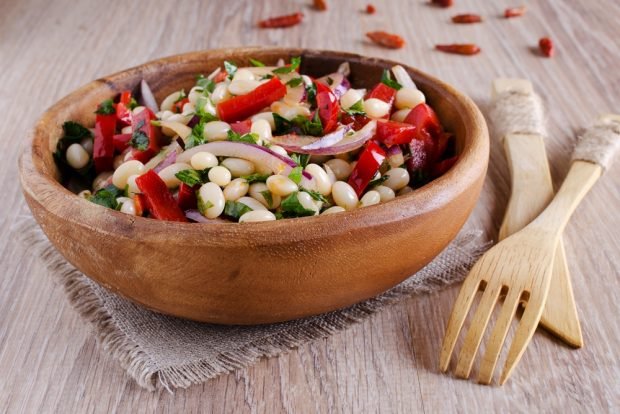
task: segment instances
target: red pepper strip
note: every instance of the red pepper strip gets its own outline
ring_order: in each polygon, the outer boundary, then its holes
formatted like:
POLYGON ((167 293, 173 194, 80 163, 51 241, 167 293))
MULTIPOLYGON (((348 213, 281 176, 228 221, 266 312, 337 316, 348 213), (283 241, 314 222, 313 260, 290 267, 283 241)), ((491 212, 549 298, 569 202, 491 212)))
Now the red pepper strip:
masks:
POLYGON ((148 211, 148 206, 147 201, 144 195, 142 194, 135 194, 134 197, 134 203, 137 217, 138 216, 144 216, 148 211))
POLYGON ((129 145, 129 142, 132 136, 132 134, 117 134, 113 135, 113 141, 114 149, 118 152, 120 153, 126 150, 129 145))
POLYGON ((230 124, 232 130, 238 134, 243 135, 251 132, 251 127, 252 123, 251 119, 247 119, 247 120, 235 122, 230 124))
POLYGON ((357 131, 364 127, 371 119, 363 115, 358 114, 352 115, 344 112, 341 116, 341 120, 342 124, 347 125, 351 125, 353 130, 357 131))
POLYGON ((258 22, 258 26, 262 28, 281 28, 293 26, 299 24, 303 19, 304 15, 300 12, 289 15, 280 16, 266 19, 258 22))
POLYGON ((394 145, 410 143, 416 136, 416 127, 410 124, 403 123, 392 121, 381 121, 377 123, 377 129, 375 137, 377 140, 389 147, 394 145))
POLYGON ((446 172, 454 165, 458 158, 458 156, 454 156, 443 160, 434 164, 432 168, 431 173, 432 178, 438 177, 442 175, 446 172))
POLYGON ((183 106, 187 103, 189 103, 189 99, 188 98, 184 98, 172 104, 172 112, 175 113, 182 113, 183 111, 183 106))
POLYGON ((197 208, 197 198, 195 192, 199 185, 192 187, 182 182, 179 187, 178 196, 178 205, 182 210, 195 209, 197 208))
POLYGON ((113 137, 116 126, 116 116, 114 113, 109 115, 96 114, 95 133, 93 148, 93 160, 97 174, 103 171, 113 170, 113 164, 114 150, 113 137))
POLYGON ((324 83, 323 82, 314 80, 313 83, 315 84, 317 91, 316 90, 317 96, 319 93, 326 92, 331 92, 331 90, 329 86, 324 83))
POLYGON ((316 97, 319 114, 319 117, 323 126, 323 133, 325 134, 334 131, 338 124, 338 117, 340 110, 340 106, 336 97, 331 91, 319 92, 316 97))
POLYGON ((378 171, 386 156, 385 152, 375 141, 369 141, 366 147, 360 155, 356 164, 348 180, 348 184, 352 186, 359 198, 376 173, 378 171))
POLYGON ((158 153, 160 149, 159 142, 159 132, 157 128, 151 124, 151 121, 157 118, 149 108, 146 108, 132 117, 132 128, 133 132, 140 131, 148 137, 149 145, 147 149, 143 150, 133 149, 132 154, 133 159, 139 160, 144 163, 158 153))
POLYGON ((383 83, 379 83, 367 94, 366 99, 375 98, 383 101, 392 105, 394 101, 396 94, 396 90, 388 86, 383 83))
POLYGON ((259 86, 255 89, 247 94, 234 97, 217 104, 217 111, 221 120, 229 123, 237 121, 243 120, 257 113, 274 102, 284 97, 288 91, 286 87, 276 76, 268 82, 259 86))
POLYGON ((187 220, 183 212, 170 192, 162 179, 152 170, 150 170, 137 178, 136 183, 146 200, 148 204, 151 216, 157 219, 169 221, 175 221, 186 222, 187 220))
POLYGON ((223 81, 227 78, 228 74, 226 70, 220 70, 217 75, 213 78, 213 82, 216 83, 218 83, 223 81))
POLYGON ((417 139, 413 139, 409 145, 411 157, 407 159, 406 163, 408 168, 411 172, 421 170, 425 170, 429 163, 428 161, 429 157, 427 153, 426 146, 425 142, 417 139))
POLYGON ((119 122, 122 126, 126 126, 131 124, 131 111, 129 107, 131 100, 131 91, 123 91, 120 95, 120 99, 116 106, 116 117, 119 122))
MULTIPOLYGON (((437 159, 438 143, 442 130, 440 122, 432 108, 425 103, 421 103, 412 109, 403 122, 414 125, 416 130, 416 139, 424 143, 424 157, 420 154, 413 154, 413 146, 412 149, 412 155, 417 157, 422 168, 426 168, 437 159)), ((415 147, 418 151, 421 149, 415 147)))

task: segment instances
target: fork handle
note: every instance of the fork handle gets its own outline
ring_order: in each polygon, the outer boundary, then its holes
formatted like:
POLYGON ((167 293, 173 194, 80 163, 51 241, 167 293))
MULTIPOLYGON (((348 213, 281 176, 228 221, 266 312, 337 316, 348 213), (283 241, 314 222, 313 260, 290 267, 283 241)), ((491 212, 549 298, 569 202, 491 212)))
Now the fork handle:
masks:
POLYGON ((533 227, 553 236, 548 240, 556 246, 564 229, 573 212, 590 189, 602 174, 602 167, 597 164, 585 161, 574 161, 565 180, 550 204, 546 208, 528 227, 533 227))

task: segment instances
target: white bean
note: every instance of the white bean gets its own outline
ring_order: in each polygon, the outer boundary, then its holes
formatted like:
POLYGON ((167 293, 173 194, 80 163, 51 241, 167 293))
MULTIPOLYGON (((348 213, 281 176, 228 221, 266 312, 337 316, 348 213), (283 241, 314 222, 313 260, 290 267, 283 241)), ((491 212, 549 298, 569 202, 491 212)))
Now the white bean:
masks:
POLYGON ((224 189, 223 192, 224 196, 227 201, 235 201, 241 197, 246 195, 249 189, 249 185, 246 179, 240 178, 236 178, 229 183, 224 189))
POLYGON ((126 126, 121 129, 121 133, 124 134, 131 134, 133 131, 133 129, 131 125, 127 125, 129 126, 126 126))
POLYGON ((253 163, 247 160, 238 158, 234 158, 230 157, 223 160, 220 165, 227 168, 230 172, 233 177, 239 177, 253 174, 255 171, 255 167, 253 163))
POLYGON ((124 189, 127 184, 127 181, 130 176, 135 174, 139 175, 144 172, 144 164, 137 160, 130 160, 125 162, 116 169, 113 174, 112 178, 112 182, 116 187, 120 189, 124 189))
POLYGON ((297 192, 297 197, 298 201, 306 210, 310 210, 315 212, 315 215, 319 214, 320 208, 312 197, 306 192, 302 191, 298 193, 297 192))
POLYGON ((332 196, 334 200, 337 205, 346 209, 347 210, 352 210, 356 208, 359 200, 357 195, 354 190, 348 183, 341 181, 337 181, 332 188, 332 196))
POLYGON ((349 163, 341 159, 335 158, 324 163, 331 169, 337 180, 346 180, 352 172, 352 169, 349 163))
POLYGON ((120 211, 123 213, 132 215, 136 216, 136 209, 135 204, 133 200, 129 198, 126 198, 122 203, 120 211))
POLYGON ((300 105, 289 105, 279 101, 277 101, 271 104, 271 110, 281 116, 288 120, 291 120, 296 117, 300 115, 306 117, 310 116, 311 112, 306 106, 300 105))
POLYGON ((325 170, 318 165, 313 163, 306 165, 305 170, 312 176, 316 186, 316 190, 321 194, 326 196, 330 194, 332 185, 330 178, 325 170))
POLYGON ((374 205, 380 203, 381 199, 380 193, 374 190, 370 190, 365 194, 362 197, 360 201, 362 207, 366 207, 372 205, 374 205))
POLYGON ((404 87, 397 91, 394 104, 397 109, 413 108, 419 104, 425 102, 425 97, 423 93, 419 90, 415 88, 410 88, 404 87))
POLYGON ((271 128, 271 131, 275 130, 275 122, 273 116, 273 112, 262 112, 255 115, 251 118, 252 122, 256 122, 258 120, 262 119, 266 120, 269 124, 271 128))
POLYGON ((399 190, 403 188, 408 184, 410 179, 408 171, 406 169, 398 167, 399 168, 394 168, 386 172, 383 176, 388 176, 388 179, 382 184, 385 186, 390 188, 395 191, 399 190))
POLYGON ((363 105, 365 113, 371 118, 381 118, 389 114, 391 106, 387 103, 379 99, 375 98, 371 98, 366 100, 365 100, 363 105))
POLYGON ((338 213, 347 211, 345 209, 345 208, 338 206, 335 206, 331 207, 322 212, 321 215, 326 215, 338 213))
POLYGON ((330 181, 331 185, 337 181, 337 179, 333 171, 328 164, 323 164, 323 168, 324 168, 327 174, 330 181))
POLYGON ((390 155, 387 159, 388 162, 391 168, 396 168, 404 164, 405 163, 404 156, 402 152, 392 155, 390 155))
POLYGON ((257 200, 251 197, 244 196, 236 200, 236 201, 245 205, 253 210, 267 210, 267 208, 257 200))
POLYGON ((277 195, 270 192, 266 184, 261 182, 257 182, 250 185, 249 190, 249 195, 253 198, 257 200, 266 207, 270 209, 274 209, 280 206, 281 202, 281 197, 277 195))
POLYGON ((251 70, 246 69, 242 68, 236 71, 233 77, 233 81, 242 80, 255 80, 255 77, 251 70))
POLYGON ((161 102, 160 109, 162 111, 171 111, 174 104, 176 102, 180 100, 183 93, 182 91, 175 91, 169 95, 161 102))
POLYGON ((225 197, 220 187, 216 183, 210 182, 202 185, 199 190, 198 195, 198 206, 201 213, 208 218, 216 218, 223 212, 225 205, 225 197))
POLYGON ((340 100, 340 104, 343 109, 348 109, 352 106, 358 102, 363 99, 363 95, 357 90, 353 89, 350 89, 341 96, 340 100))
POLYGON ((226 140, 228 136, 228 132, 231 128, 229 124, 225 122, 221 121, 212 121, 204 124, 203 134, 205 138, 209 141, 213 141, 226 140))
POLYGON ((411 109, 407 108, 406 109, 402 109, 397 111, 392 114, 391 119, 393 121, 400 122, 404 122, 404 121, 407 117, 411 111, 411 109))
POLYGON ((374 191, 378 192, 380 196, 380 201, 383 202, 391 200, 395 198, 395 191, 390 188, 383 185, 381 185, 374 188, 374 191))
POLYGON ((76 143, 72 143, 67 149, 65 154, 67 162, 72 168, 76 169, 80 169, 84 167, 88 164, 90 158, 88 153, 81 144, 76 143))
POLYGON ((399 196, 401 196, 409 193, 413 191, 413 188, 406 186, 407 187, 403 187, 397 194, 399 196))
POLYGON ((228 87, 228 91, 233 95, 243 95, 247 94, 251 92, 259 86, 259 81, 255 80, 233 80, 228 87))
POLYGON ((209 180, 214 183, 221 187, 228 185, 231 181, 232 176, 230 171, 226 168, 221 166, 215 166, 209 170, 208 175, 209 180))
POLYGON ((132 110, 132 114, 135 115, 136 115, 142 112, 142 111, 146 109, 145 106, 137 106, 132 110))
POLYGON ((188 94, 188 99, 191 104, 196 105, 198 98, 202 96, 203 92, 202 88, 198 87, 199 86, 194 86, 190 91, 188 94))
POLYGON ((298 187, 296 183, 286 176, 282 175, 274 175, 267 178, 266 183, 267 186, 272 193, 281 196, 287 196, 293 192, 298 191, 298 187))
POLYGON ((270 221, 275 221, 276 219, 275 215, 271 212, 267 210, 254 210, 246 213, 242 215, 239 219, 239 223, 255 222, 270 221))
POLYGON ((91 197, 92 196, 92 192, 89 190, 83 190, 78 193, 78 197, 84 198, 87 199, 91 197))
POLYGON ((223 82, 218 84, 217 84, 212 93, 211 94, 211 100, 214 105, 216 105, 220 102, 221 102, 230 98, 230 93, 229 93, 227 85, 223 82))
POLYGON ((127 180, 127 184, 128 196, 132 197, 137 194, 141 193, 141 191, 138 187, 136 183, 136 179, 140 176, 136 174, 132 174, 134 175, 129 176, 127 180))
POLYGON ((259 140, 259 144, 263 142, 267 142, 271 141, 272 137, 272 130, 270 125, 268 121, 264 119, 258 119, 252 122, 252 123, 250 132, 258 134, 259 140))
MULTIPOLYGON (((157 115, 159 119, 163 121, 167 121, 174 113, 173 112, 169 110, 164 110, 166 111, 159 111, 157 115)), ((132 131, 132 127, 130 126, 124 128, 123 128, 121 132, 124 133, 131 133, 132 131), (125 132, 125 128, 129 128, 129 132, 125 132)))
POLYGON ((286 150, 282 147, 278 145, 272 145, 268 148, 272 151, 280 155, 284 156, 288 158, 289 156, 286 150))
POLYGON ((216 156, 209 152, 202 151, 195 154, 191 157, 190 163, 193 168, 197 170, 202 170, 214 167, 218 165, 218 161, 216 156))
POLYGON ((185 163, 174 163, 164 168, 158 172, 159 177, 164 181, 167 187, 171 189, 179 186, 181 182, 176 176, 177 173, 181 171, 190 169, 192 168, 189 164, 185 163))

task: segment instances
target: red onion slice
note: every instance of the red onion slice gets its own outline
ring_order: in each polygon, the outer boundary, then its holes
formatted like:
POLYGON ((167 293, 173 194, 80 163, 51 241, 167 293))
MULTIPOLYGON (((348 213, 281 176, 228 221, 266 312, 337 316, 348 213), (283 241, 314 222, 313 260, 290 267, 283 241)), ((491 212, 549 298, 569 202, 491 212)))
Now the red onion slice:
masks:
MULTIPOLYGON (((370 121, 358 131, 351 133, 353 131, 343 131, 343 138, 332 145, 318 148, 307 149, 308 146, 313 145, 326 138, 324 137, 315 141, 313 144, 299 145, 299 143, 295 145, 287 145, 280 142, 277 143, 288 151, 293 152, 315 155, 335 155, 351 151, 361 147, 369 140, 373 138, 376 132, 376 121, 370 121)), ((308 141, 309 137, 306 136, 295 136, 299 139, 308 141)), ((286 138, 290 142, 295 138, 286 138)))
POLYGON ((336 144, 344 139, 345 135, 351 128, 349 125, 341 125, 334 131, 330 133, 325 135, 313 143, 312 144, 304 145, 301 149, 306 151, 311 150, 320 149, 330 147, 336 144))
POLYGON ((150 88, 147 82, 143 79, 140 84, 141 96, 142 101, 145 106, 155 113, 159 112, 158 105, 150 88))
POLYGON ((341 73, 335 72, 317 79, 320 82, 330 87, 330 88, 338 100, 345 93, 351 88, 350 83, 346 77, 341 73), (331 79, 331 82, 327 79, 331 79))
POLYGON ((153 171, 158 173, 159 172, 165 168, 175 163, 177 156, 177 151, 170 151, 159 164, 154 167, 153 166, 153 171))

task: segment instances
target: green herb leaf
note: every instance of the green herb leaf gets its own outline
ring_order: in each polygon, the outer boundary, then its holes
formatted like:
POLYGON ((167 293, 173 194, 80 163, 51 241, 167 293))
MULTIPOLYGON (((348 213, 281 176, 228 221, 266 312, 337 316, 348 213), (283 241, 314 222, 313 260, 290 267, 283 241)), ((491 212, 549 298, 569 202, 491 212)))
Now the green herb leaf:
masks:
POLYGON ((196 85, 200 88, 205 92, 212 93, 215 88, 216 85, 214 81, 205 77, 203 76, 205 75, 200 74, 199 76, 198 74, 196 81, 196 85))
POLYGON ((351 115, 366 115, 363 105, 363 100, 361 99, 347 109, 344 111, 351 115))
POLYGON ((296 162, 300 166, 305 168, 309 162, 310 158, 310 154, 304 154, 292 153, 291 155, 291 159, 296 162))
POLYGON ((87 199, 92 202, 115 210, 120 208, 120 204, 116 201, 117 197, 123 196, 123 191, 117 188, 113 184, 106 187, 97 191, 87 199))
POLYGON ((328 76, 326 80, 328 85, 330 86, 333 85, 334 81, 331 77, 328 76))
POLYGON ((292 88, 296 87, 302 84, 303 83, 303 79, 300 77, 296 77, 298 78, 293 78, 289 80, 286 84, 288 86, 292 88))
POLYGON ((254 133, 249 133, 242 135, 241 135, 237 133, 231 129, 227 131, 228 139, 229 141, 238 142, 244 142, 248 143, 255 144, 258 142, 258 134, 254 133))
POLYGON ((260 79, 261 80, 271 79, 275 76, 271 74, 267 74, 263 75, 260 79))
POLYGON ((130 102, 128 104, 128 108, 131 110, 135 109, 138 105, 139 107, 137 100, 133 97, 131 97, 130 102))
POLYGON ((84 138, 88 137, 92 137, 91 131, 87 128, 76 122, 70 121, 66 121, 62 126, 64 134, 63 139, 69 139, 75 142, 81 141, 84 138))
POLYGON ((268 190, 263 190, 265 191, 261 191, 260 193, 264 198, 270 208, 273 208, 273 200, 272 193, 268 190))
POLYGON ((265 64, 258 60, 251 58, 249 60, 252 65, 256 67, 264 67, 265 65, 265 64))
MULTIPOLYGON (((63 135, 58 141, 55 152, 53 154, 54 159, 63 174, 75 171, 67 164, 65 156, 67 148, 74 143, 79 143, 86 138, 92 138, 92 134, 89 129, 76 122, 68 121, 62 125, 63 135)), ((93 170, 92 158, 87 166, 77 171, 81 176, 88 176, 93 170)))
POLYGON ((312 81, 309 85, 305 85, 307 101, 311 106, 316 106, 316 97, 317 91, 316 84, 312 81))
POLYGON ((371 180, 368 185, 369 189, 370 188, 381 185, 383 183, 389 178, 389 175, 384 175, 374 180, 371 180))
POLYGON ((184 89, 183 88, 180 92, 179 96, 177 98, 174 102, 175 103, 177 103, 181 101, 187 97, 187 96, 184 89))
POLYGON ((306 135, 319 136, 323 136, 323 128, 317 111, 316 110, 314 118, 310 120, 300 115, 291 120, 290 121, 276 113, 273 113, 273 115, 275 126, 275 135, 282 135, 290 133, 300 133, 306 135))
POLYGON ((210 104, 212 105, 209 97, 205 96, 200 96, 197 100, 195 110, 196 114, 201 118, 199 122, 210 122, 219 119, 215 115, 211 113, 206 110, 206 106, 210 104))
POLYGON ((133 130, 132 136, 128 144, 137 150, 142 151, 146 150, 149 146, 149 138, 144 132, 139 129, 133 130))
POLYGON ((303 168, 304 167, 298 166, 294 168, 293 168, 287 177, 291 179, 291 180, 297 184, 301 183, 303 168))
POLYGON ((116 112, 113 101, 112 99, 108 99, 101 102, 101 103, 98 107, 98 108, 95 112, 96 114, 103 115, 108 115, 115 114, 116 112))
POLYGON ((203 215, 205 215, 207 210, 212 207, 213 207, 213 203, 211 201, 207 201, 205 202, 202 198, 200 194, 200 192, 196 192, 197 201, 197 205, 199 212, 203 215))
POLYGON ((384 69, 381 79, 381 83, 382 83, 396 90, 399 90, 403 87, 397 81, 392 79, 390 73, 388 69, 384 69))
POLYGON ((300 190, 309 194, 314 200, 324 202, 322 203, 329 204, 328 200, 322 194, 318 192, 313 190, 309 190, 302 187, 300 187, 300 190))
POLYGON ((282 201, 281 206, 282 214, 286 217, 296 217, 311 216, 315 214, 315 211, 307 209, 300 203, 297 196, 299 192, 294 192, 282 201))
POLYGON ((183 170, 176 173, 174 176, 187 185, 193 187, 196 185, 208 182, 209 181, 208 176, 208 170, 202 170, 186 169, 188 170, 183 170))
POLYGON ((197 123, 192 129, 192 133, 185 139, 185 148, 186 150, 199 145, 206 143, 206 139, 204 137, 204 123, 202 122, 197 123))
POLYGON ((301 58, 299 57, 293 57, 290 64, 273 70, 273 73, 280 74, 286 74, 290 73, 294 71, 299 67, 301 62, 301 58))
POLYGON ((234 63, 228 61, 224 61, 224 67, 227 73, 229 78, 232 79, 238 68, 237 67, 234 63))
POLYGON ((240 177, 244 179, 250 184, 257 182, 266 182, 267 178, 271 175, 267 174, 261 174, 257 173, 249 175, 240 177))
POLYGON ((230 200, 225 202, 224 215, 234 218, 238 220, 242 215, 250 211, 254 211, 250 207, 240 202, 230 200))

